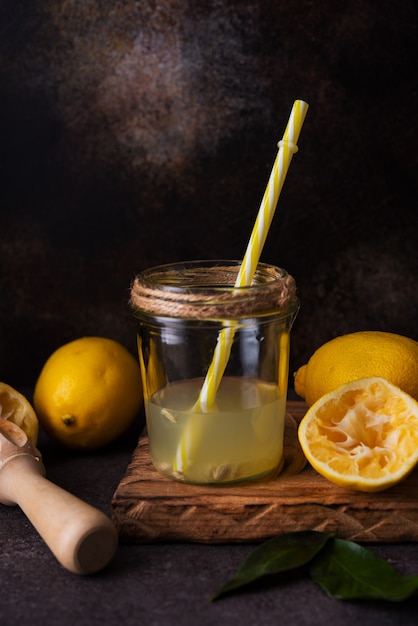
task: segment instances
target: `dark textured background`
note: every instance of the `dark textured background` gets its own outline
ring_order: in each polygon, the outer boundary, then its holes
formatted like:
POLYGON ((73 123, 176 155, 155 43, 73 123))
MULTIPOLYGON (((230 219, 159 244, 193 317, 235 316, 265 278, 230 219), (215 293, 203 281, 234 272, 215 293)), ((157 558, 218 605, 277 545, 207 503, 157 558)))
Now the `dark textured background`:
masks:
POLYGON ((242 257, 293 99, 304 98, 311 106, 261 260, 284 266, 297 280, 302 308, 293 329, 291 370, 301 365, 319 344, 340 333, 369 328, 403 333, 417 339, 418 286, 417 217, 417 7, 416 0, 388 1, 243 0, 195 2, 191 0, 2 0, 0 7, 0 380, 19 386, 32 386, 47 355, 62 343, 85 334, 100 334, 118 339, 135 352, 135 329, 126 306, 132 277, 139 270, 156 263, 199 258, 242 257))

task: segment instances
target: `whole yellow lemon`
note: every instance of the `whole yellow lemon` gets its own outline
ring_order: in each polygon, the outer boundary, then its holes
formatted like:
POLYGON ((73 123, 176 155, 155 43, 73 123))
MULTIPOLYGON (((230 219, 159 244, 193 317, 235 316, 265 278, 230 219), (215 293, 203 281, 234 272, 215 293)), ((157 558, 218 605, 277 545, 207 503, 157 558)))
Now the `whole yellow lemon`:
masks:
POLYGON ((327 342, 317 349, 305 365, 301 366, 295 374, 294 380, 295 390, 298 395, 305 399, 307 405, 311 406, 324 395, 337 389, 342 385, 362 378, 381 377, 418 400, 418 343, 410 338, 393 333, 378 331, 360 331, 339 336, 327 342))
POLYGON ((44 365, 35 386, 33 400, 35 409, 40 423, 49 435, 64 446, 72 449, 91 450, 100 448, 115 440, 125 432, 138 414, 142 404, 142 386, 139 364, 129 351, 119 343, 111 339, 100 337, 82 337, 60 347, 50 356, 44 365))

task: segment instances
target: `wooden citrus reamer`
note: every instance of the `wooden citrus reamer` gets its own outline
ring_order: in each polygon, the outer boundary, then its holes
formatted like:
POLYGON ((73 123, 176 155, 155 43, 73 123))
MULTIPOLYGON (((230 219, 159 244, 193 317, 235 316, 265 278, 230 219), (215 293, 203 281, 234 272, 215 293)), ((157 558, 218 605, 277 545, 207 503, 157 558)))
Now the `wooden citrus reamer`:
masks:
POLYGON ((19 505, 60 563, 67 569, 76 574, 91 574, 97 572, 108 564, 116 551, 118 543, 118 536, 115 526, 105 514, 56 485, 45 478, 45 470, 39 451, 32 445, 24 431, 20 427, 5 419, 0 418, 0 502, 8 506, 19 505))

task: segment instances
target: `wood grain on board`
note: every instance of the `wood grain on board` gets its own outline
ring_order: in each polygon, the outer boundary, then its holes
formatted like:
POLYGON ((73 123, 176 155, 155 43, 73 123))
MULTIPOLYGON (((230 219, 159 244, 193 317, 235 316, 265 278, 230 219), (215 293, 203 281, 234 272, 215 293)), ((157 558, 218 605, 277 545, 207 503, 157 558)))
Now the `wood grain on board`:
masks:
POLYGON ((285 434, 284 467, 277 476, 247 483, 224 486, 210 486, 190 485, 168 479, 155 471, 150 456, 146 432, 141 435, 126 472, 115 493, 112 502, 112 517, 118 529, 121 541, 125 543, 144 543, 160 541, 180 541, 210 543, 254 542, 285 532, 308 529, 335 532, 337 536, 355 541, 373 542, 418 541, 418 471, 414 472, 403 482, 383 492, 368 494, 340 488, 319 475, 306 462, 297 440, 297 425, 307 409, 303 402, 288 401, 285 434))

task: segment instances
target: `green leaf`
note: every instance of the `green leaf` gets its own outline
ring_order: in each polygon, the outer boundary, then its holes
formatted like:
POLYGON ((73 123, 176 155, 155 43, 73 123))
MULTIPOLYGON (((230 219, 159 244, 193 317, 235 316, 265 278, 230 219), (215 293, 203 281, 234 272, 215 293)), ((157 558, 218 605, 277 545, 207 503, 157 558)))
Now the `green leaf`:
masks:
POLYGON ((355 543, 339 539, 333 539, 312 562, 310 568, 311 577, 328 595, 340 599, 381 599, 393 601, 402 601, 418 591, 418 576, 408 575, 403 575, 386 561, 377 557, 370 551, 355 543))
POLYGON ((332 536, 332 533, 324 533, 313 531, 299 531, 297 532, 283 534, 263 543, 254 550, 237 570, 232 578, 217 592, 209 599, 213 601, 226 594, 241 588, 265 576, 295 569, 307 564, 314 558, 332 536))

